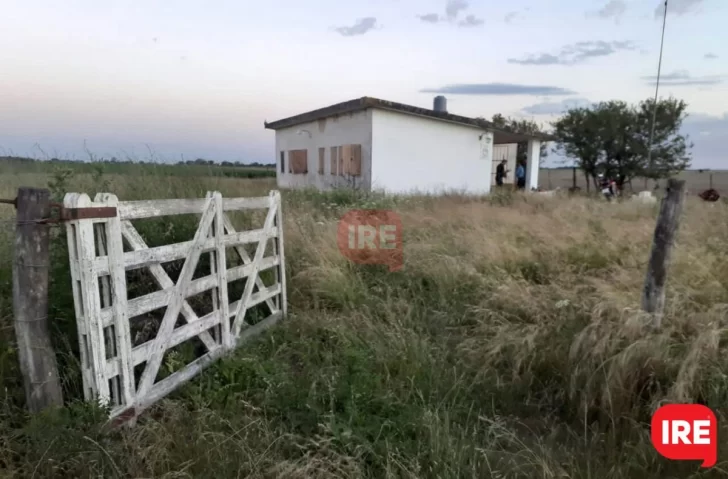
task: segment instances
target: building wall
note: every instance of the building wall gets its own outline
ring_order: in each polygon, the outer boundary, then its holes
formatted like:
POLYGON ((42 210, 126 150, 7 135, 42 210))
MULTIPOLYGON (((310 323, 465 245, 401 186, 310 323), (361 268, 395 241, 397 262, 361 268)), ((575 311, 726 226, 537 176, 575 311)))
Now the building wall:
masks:
POLYGON ((328 118, 275 131, 277 184, 282 188, 293 188, 314 187, 325 190, 338 186, 350 186, 369 190, 371 183, 372 109, 328 118), (331 176, 331 147, 348 144, 361 144, 361 177, 353 177, 331 176), (308 174, 293 174, 288 172, 290 159, 289 150, 307 149, 308 174), (324 175, 318 173, 320 147, 325 148, 324 157, 324 175), (285 171, 281 171, 281 152, 285 156, 285 171))
POLYGON ((373 189, 381 189, 390 193, 412 193, 417 192, 438 193, 452 191, 482 194, 489 192, 491 187, 493 140, 492 134, 477 128, 453 124, 437 120, 382 110, 372 110, 372 161, 371 180, 373 189))

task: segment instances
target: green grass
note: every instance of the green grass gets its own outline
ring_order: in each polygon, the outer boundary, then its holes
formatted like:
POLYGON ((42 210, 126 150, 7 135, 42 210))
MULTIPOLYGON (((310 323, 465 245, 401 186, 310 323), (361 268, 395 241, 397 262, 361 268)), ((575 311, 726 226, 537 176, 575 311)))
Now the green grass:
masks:
POLYGON ((167 164, 156 162, 109 161, 97 160, 87 162, 66 160, 50 161, 37 161, 32 159, 9 157, 0 157, 0 173, 5 174, 19 174, 24 173, 44 175, 48 173, 49 167, 59 172, 69 172, 73 174, 108 175, 117 174, 139 176, 147 176, 151 175, 160 176, 204 177, 216 176, 234 178, 268 178, 276 176, 275 167, 247 166, 225 166, 217 164, 207 165, 198 164, 186 165, 167 164))
MULTIPOLYGON (((657 209, 632 203, 608 204, 584 198, 540 198, 509 195, 472 199, 451 195, 446 197, 393 198, 342 192, 283 192, 290 319, 216 365, 146 413, 134 429, 111 432, 102 429, 103 412, 73 401, 80 393, 73 349, 77 347, 65 252, 60 236, 54 240, 51 320, 69 407, 29 419, 24 413, 12 337, 9 272, 0 268, 0 377, 5 388, 0 418, 0 477, 135 477, 600 478, 660 478, 723 477, 726 473, 728 381, 726 306, 728 299, 727 205, 688 201, 670 274, 667 311, 662 332, 651 331, 648 318, 639 312, 639 297, 657 209), (662 401, 701 402, 713 408, 719 417, 721 448, 718 467, 704 472, 697 462, 679 463, 660 458, 649 443, 649 415, 662 401), (357 207, 394 209, 403 218, 405 242, 405 269, 391 274, 385 267, 351 265, 336 249, 336 221, 344 212, 357 207)), ((121 174, 19 174, 4 176, 1 192, 9 193, 21 183, 53 184, 53 192, 110 190, 124 200, 169 197, 198 197, 213 189, 228 196, 263 195, 275 184, 270 180, 178 176, 145 178, 121 174)), ((149 243, 189 240, 190 225, 163 218, 142 230, 149 243)), ((9 233, 1 233, 0 264, 10 264, 9 233)))

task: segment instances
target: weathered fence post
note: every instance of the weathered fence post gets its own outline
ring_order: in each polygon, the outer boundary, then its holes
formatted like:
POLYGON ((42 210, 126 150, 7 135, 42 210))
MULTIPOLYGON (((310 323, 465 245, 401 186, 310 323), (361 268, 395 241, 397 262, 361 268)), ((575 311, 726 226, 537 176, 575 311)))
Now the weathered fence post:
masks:
POLYGON ((642 306, 643 310, 653 315, 654 325, 657 329, 661 327, 662 317, 665 300, 665 286, 671 253, 678 228, 682 209, 685 180, 668 179, 666 193, 661 202, 659 214, 655 228, 652 247, 645 280, 642 298, 642 306))
POLYGON ((13 272, 13 293, 14 321, 20 368, 23 378, 28 409, 32 414, 51 406, 62 406, 63 400, 55 355, 51 342, 47 324, 48 304, 48 288, 50 260, 49 253, 49 226, 38 221, 50 216, 50 194, 47 189, 27 188, 19 188, 17 196, 17 222, 15 236, 13 272))

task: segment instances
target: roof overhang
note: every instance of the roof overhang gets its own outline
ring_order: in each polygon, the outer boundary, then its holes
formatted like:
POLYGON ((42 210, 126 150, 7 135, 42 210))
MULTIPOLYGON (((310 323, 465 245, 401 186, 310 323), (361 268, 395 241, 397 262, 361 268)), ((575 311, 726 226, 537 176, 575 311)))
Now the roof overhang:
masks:
POLYGON ((289 128, 301 124, 337 116, 366 110, 371 108, 391 111, 399 113, 423 117, 447 122, 491 132, 494 134, 494 144, 504 144, 525 142, 530 140, 555 141, 551 135, 541 133, 533 135, 519 134, 496 128, 492 122, 479 118, 471 118, 403 104, 370 97, 364 97, 340 103, 272 122, 264 122, 264 128, 274 130, 289 128))

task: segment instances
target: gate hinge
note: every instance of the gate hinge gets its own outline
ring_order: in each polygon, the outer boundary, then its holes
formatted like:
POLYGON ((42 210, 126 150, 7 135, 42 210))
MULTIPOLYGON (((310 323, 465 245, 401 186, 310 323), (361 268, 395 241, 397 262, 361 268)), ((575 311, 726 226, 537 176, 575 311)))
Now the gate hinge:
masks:
POLYGON ((86 219, 113 218, 117 216, 117 207, 95 207, 73 208, 66 208, 63 204, 57 203, 50 203, 51 211, 55 210, 58 212, 57 216, 53 216, 44 220, 42 222, 55 224, 67 221, 86 219))

